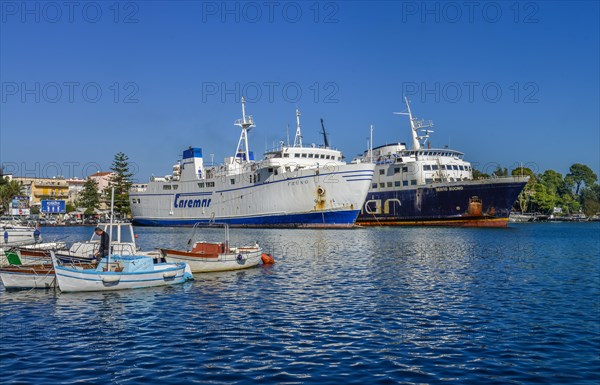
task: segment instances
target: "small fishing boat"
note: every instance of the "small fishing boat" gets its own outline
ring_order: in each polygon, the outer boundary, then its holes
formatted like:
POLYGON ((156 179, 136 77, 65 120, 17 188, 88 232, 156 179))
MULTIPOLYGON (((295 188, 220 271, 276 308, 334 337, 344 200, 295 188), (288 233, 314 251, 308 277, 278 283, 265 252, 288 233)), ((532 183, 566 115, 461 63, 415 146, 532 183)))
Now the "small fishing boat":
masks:
POLYGON ((258 265, 263 257, 261 247, 257 244, 251 246, 237 247, 231 247, 229 239, 229 226, 225 223, 212 223, 207 226, 223 226, 225 230, 225 237, 224 242, 193 242, 196 233, 201 224, 196 222, 193 229, 188 243, 191 247, 187 250, 164 249, 164 248, 159 249, 162 255, 167 262, 184 262, 189 265, 193 273, 197 273, 212 272, 245 269, 258 265))
POLYGON ((18 247, 14 251, 18 256, 21 264, 24 265, 51 264, 50 251, 52 250, 56 251, 61 249, 65 249, 67 243, 60 241, 55 242, 51 242, 39 243, 18 247))
MULTIPOLYGON (((178 284, 194 278, 188 265, 182 262, 174 263, 154 263, 153 258, 143 255, 125 255, 109 254, 100 261, 96 267, 80 269, 79 268, 60 265, 56 254, 52 251, 51 256, 56 278, 57 285, 62 292, 78 292, 132 289, 178 284)), ((111 208, 110 229, 112 229, 113 220, 112 216, 114 204, 114 186, 111 193, 111 208)), ((112 237, 109 237, 109 250, 113 250, 111 246, 112 237)))
MULTIPOLYGON (((154 251, 148 252, 144 252, 140 251, 135 239, 136 239, 131 223, 101 223, 96 226, 99 227, 109 234, 112 254, 123 255, 139 255, 150 256, 154 258, 158 258, 158 253, 154 251)), ((100 243, 100 237, 94 232, 88 241, 73 243, 69 249, 56 250, 55 254, 59 262, 66 263, 91 263, 95 261, 94 254, 98 251, 100 243)), ((47 262, 51 262, 49 258, 47 262)))
POLYGON ((96 267, 83 269, 59 265, 53 251, 51 252, 58 287, 63 292, 105 291, 142 288, 178 284, 193 279, 189 266, 182 262, 178 263, 161 263, 155 264, 151 257, 138 255, 125 256, 115 255, 104 257, 96 267))
POLYGON ((0 267, 0 279, 6 290, 17 289, 50 288, 54 286, 55 282, 55 277, 53 265, 43 264, 45 265, 11 265, 0 267))

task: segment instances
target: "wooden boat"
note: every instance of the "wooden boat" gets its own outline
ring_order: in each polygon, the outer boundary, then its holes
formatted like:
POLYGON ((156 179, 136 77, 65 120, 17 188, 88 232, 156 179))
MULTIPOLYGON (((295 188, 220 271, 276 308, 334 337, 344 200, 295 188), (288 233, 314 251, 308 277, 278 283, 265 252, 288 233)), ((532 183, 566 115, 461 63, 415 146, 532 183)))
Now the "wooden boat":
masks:
POLYGON ((65 242, 47 242, 45 243, 39 243, 31 245, 22 246, 15 249, 21 263, 21 264, 26 265, 49 264, 51 265, 50 250, 57 250, 64 249, 66 246, 65 242))
POLYGON ((193 246, 187 250, 164 249, 164 248, 159 249, 163 257, 169 262, 184 262, 189 265, 193 273, 213 272, 244 269, 256 266, 260 263, 262 255, 262 249, 256 244, 252 246, 236 247, 230 247, 229 236, 229 227, 226 223, 211 224, 208 226, 223 226, 225 229, 225 238, 224 242, 192 242, 197 229, 202 226, 197 222, 192 231, 192 235, 187 244, 193 246))
POLYGON ((44 264, 42 265, 12 265, 0 267, 0 279, 6 290, 15 289, 50 288, 55 286, 55 280, 54 267, 50 264, 44 264))

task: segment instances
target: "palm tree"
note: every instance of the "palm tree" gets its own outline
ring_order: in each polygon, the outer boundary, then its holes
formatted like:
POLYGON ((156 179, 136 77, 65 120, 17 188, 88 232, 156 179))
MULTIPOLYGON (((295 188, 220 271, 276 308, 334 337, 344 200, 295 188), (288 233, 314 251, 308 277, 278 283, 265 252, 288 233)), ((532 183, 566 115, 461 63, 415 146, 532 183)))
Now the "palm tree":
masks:
POLYGON ((13 198, 22 194, 22 183, 12 180, 0 186, 0 211, 3 212, 7 211, 13 198))

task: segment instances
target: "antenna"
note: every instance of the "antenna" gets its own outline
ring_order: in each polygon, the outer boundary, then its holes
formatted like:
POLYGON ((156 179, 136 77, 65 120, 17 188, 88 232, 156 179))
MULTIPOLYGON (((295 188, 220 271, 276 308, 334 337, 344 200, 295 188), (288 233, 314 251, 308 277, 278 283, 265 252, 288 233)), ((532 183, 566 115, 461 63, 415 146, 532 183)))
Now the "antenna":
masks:
POLYGON ((296 119, 297 125, 295 137, 294 142, 294 147, 302 147, 302 137, 300 125, 300 112, 298 108, 296 110, 296 119))
POLYGON ((322 133, 324 140, 324 144, 325 148, 329 148, 329 144, 327 134, 325 130, 324 123, 324 122, 323 118, 320 118, 321 125, 322 129, 322 133))
POLYGON ((426 122, 423 120, 419 120, 415 117, 413 117, 410 107, 409 100, 405 97, 404 97, 408 112, 394 112, 394 114, 401 115, 408 115, 411 124, 412 146, 412 150, 419 150, 427 141, 430 132, 435 132, 432 130, 427 130, 428 127, 433 127, 433 123, 431 120, 426 122), (418 134, 418 130, 424 131, 426 133, 420 136, 418 134), (419 141, 425 139, 422 143, 419 141))
POLYGON ((249 154, 248 133, 251 129, 255 127, 253 119, 250 115, 246 116, 245 111, 245 99, 242 95, 241 101, 242 107, 242 119, 239 119, 234 122, 234 125, 241 127, 242 129, 236 152, 233 159, 232 158, 232 163, 238 161, 238 158, 240 163, 245 161, 249 161, 250 157, 249 154))
POLYGON ((289 137, 289 128, 290 128, 289 124, 287 124, 286 131, 287 143, 287 147, 289 147, 290 140, 289 137))
POLYGON ((373 161, 373 126, 371 123, 370 128, 370 143, 369 147, 370 159, 371 164, 373 161))

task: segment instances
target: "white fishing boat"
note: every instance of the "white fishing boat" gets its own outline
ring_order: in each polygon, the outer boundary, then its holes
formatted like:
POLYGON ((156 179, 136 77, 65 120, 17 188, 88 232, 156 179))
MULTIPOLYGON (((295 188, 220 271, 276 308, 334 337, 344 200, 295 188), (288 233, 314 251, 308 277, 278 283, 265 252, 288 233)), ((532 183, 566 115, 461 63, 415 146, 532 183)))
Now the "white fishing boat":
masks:
POLYGON ((225 231, 225 238, 223 242, 204 242, 206 241, 195 242, 194 237, 199 227, 197 223, 192 231, 192 234, 188 242, 190 248, 186 250, 169 249, 161 248, 160 252, 167 262, 185 262, 190 266, 192 273, 201 273, 244 269, 256 266, 260 263, 262 255, 262 248, 257 244, 249 246, 237 247, 231 247, 229 237, 229 226, 226 224, 216 224, 224 227, 225 231))
MULTIPOLYGON (((158 257, 158 253, 154 251, 146 252, 141 251, 137 245, 132 223, 101 223, 96 226, 99 227, 109 234, 111 241, 111 253, 119 255, 140 255, 149 256, 154 258, 158 257)), ((74 262, 91 263, 95 259, 94 254, 98 251, 100 244, 100 238, 94 231, 89 241, 77 242, 73 243, 69 249, 60 249, 55 252, 57 259, 61 262, 67 263, 74 262)), ((47 262, 51 262, 49 258, 47 262)))
POLYGON ((344 162, 342 152, 330 147, 327 142, 322 146, 303 146, 300 125, 300 111, 296 111, 297 128, 293 146, 282 142, 279 147, 267 152, 263 160, 255 161, 248 140, 248 134, 255 125, 253 118, 245 113, 244 101, 242 98, 242 118, 234 123, 242 129, 234 156, 226 158, 224 164, 207 166, 204 162, 201 148, 190 148, 184 151, 182 159, 173 166, 173 173, 164 177, 152 177, 148 184, 135 187, 130 192, 131 209, 134 224, 153 226, 192 226, 198 222, 219 222, 240 227, 352 227, 363 203, 371 182, 375 165, 357 161, 349 164, 344 162))
POLYGON ((113 290, 133 289, 169 285, 178 284, 193 279, 190 268, 184 262, 174 263, 154 263, 152 258, 146 256, 136 255, 125 256, 115 255, 103 258, 95 268, 79 269, 73 267, 58 265, 53 252, 52 253, 57 285, 62 292, 108 291, 113 290))
POLYGON ((11 265, 0 267, 0 279, 6 290, 17 289, 50 288, 54 286, 55 280, 54 267, 50 264, 44 265, 11 265))
POLYGON ((32 244, 40 241, 40 232, 38 228, 31 225, 23 225, 10 221, 0 221, 0 236, 2 236, 2 240, 0 242, 0 247, 5 249, 11 247, 32 244))
MULTIPOLYGON (((161 263, 155 264, 151 257, 140 255, 120 255, 110 254, 102 259, 95 268, 81 269, 74 267, 60 265, 57 257, 52 250, 51 255, 54 267, 57 285, 62 292, 104 291, 130 289, 178 284, 194 278, 187 263, 161 263)), ((110 223, 112 226, 112 211, 114 203, 114 186, 111 195, 111 218, 110 223)), ((112 250, 110 241, 109 237, 109 250, 112 250)))

